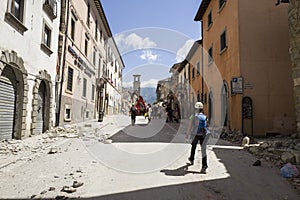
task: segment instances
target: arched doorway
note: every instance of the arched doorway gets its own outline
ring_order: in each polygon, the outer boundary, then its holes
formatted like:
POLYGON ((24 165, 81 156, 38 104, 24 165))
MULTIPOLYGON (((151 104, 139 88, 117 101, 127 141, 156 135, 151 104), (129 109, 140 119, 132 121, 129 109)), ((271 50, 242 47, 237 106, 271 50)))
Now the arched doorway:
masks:
POLYGON ((243 97, 242 102, 242 131, 244 135, 249 135, 253 136, 253 103, 251 97, 245 96, 247 97, 243 97))
POLYGON ((2 51, 0 59, 0 72, 1 82, 0 93, 2 94, 2 98, 8 98, 11 104, 1 104, 1 106, 9 105, 10 108, 4 108, 7 110, 1 110, 1 115, 5 113, 10 116, 8 118, 4 119, 5 115, 3 115, 2 121, 4 120, 8 126, 6 127, 8 132, 4 133, 3 127, 0 127, 2 134, 0 132, 0 139, 3 137, 7 138, 20 139, 25 136, 26 128, 26 121, 27 111, 22 109, 27 107, 27 102, 28 86, 27 79, 27 75, 22 58, 18 57, 17 53, 13 51, 2 51), (13 119, 13 122, 10 120, 13 119))
POLYGON ((37 101, 38 105, 37 104, 38 110, 37 108, 36 122, 36 126, 33 132, 35 134, 40 134, 46 131, 49 127, 45 127, 47 126, 45 122, 46 122, 46 111, 45 113, 46 108, 45 101, 46 85, 44 81, 42 81, 40 85, 37 97, 37 101))
POLYGON ((16 112, 16 80, 15 75, 13 71, 10 67, 5 67, 0 78, 0 139, 11 139, 15 137, 13 135, 14 131, 14 124, 16 112))
POLYGON ((52 107, 51 103, 52 97, 52 92, 51 88, 52 88, 51 78, 49 74, 48 74, 46 70, 44 70, 39 72, 38 78, 36 78, 34 87, 33 88, 32 114, 32 118, 31 131, 32 134, 40 134, 50 129, 52 122, 51 118, 52 116, 52 107))
POLYGON ((221 125, 225 126, 223 127, 228 127, 229 125, 228 123, 229 119, 228 112, 229 108, 228 97, 228 85, 226 81, 223 81, 223 83, 221 93, 221 125))

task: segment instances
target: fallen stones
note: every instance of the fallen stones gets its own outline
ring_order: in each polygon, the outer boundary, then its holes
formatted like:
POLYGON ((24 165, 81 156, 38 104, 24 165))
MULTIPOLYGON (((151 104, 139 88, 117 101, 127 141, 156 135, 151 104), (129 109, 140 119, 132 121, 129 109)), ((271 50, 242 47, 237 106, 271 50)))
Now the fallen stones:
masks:
POLYGON ((58 152, 57 149, 58 148, 53 147, 51 148, 50 149, 48 153, 49 154, 56 154, 58 152))
POLYGON ((64 187, 60 190, 63 192, 69 193, 73 193, 76 192, 76 189, 72 187, 68 186, 62 186, 64 187))
POLYGON ((260 160, 256 160, 253 164, 253 166, 261 166, 261 161, 260 160))
POLYGON ((84 183, 76 181, 74 181, 72 187, 75 188, 81 187, 84 183))
POLYGON ((281 156, 281 160, 285 163, 294 163, 292 164, 296 163, 296 159, 294 155, 292 153, 288 152, 284 152, 281 156))

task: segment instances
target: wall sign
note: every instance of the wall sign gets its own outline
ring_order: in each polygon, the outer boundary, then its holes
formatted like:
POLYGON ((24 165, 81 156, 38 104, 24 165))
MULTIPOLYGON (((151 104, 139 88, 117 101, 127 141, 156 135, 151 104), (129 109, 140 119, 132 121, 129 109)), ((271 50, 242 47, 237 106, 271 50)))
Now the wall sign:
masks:
POLYGON ((241 77, 233 77, 231 81, 231 93, 234 94, 243 94, 243 78, 241 77))

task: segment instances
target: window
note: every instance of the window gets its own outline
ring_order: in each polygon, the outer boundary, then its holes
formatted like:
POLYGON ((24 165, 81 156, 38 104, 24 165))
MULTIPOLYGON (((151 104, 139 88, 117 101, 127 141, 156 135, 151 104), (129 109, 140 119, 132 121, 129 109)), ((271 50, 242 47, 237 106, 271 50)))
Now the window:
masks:
POLYGON ((226 28, 220 36, 220 51, 221 53, 226 49, 227 45, 226 32, 226 28))
POLYGON ((10 10, 9 10, 11 14, 21 22, 23 22, 24 5, 24 0, 10 0, 10 10))
POLYGON ((208 50, 208 62, 209 64, 213 62, 213 47, 210 47, 208 50))
POLYGON ((94 100, 95 98, 95 85, 92 85, 92 95, 91 99, 94 100))
POLYGON ((87 79, 85 78, 83 78, 83 91, 82 96, 85 97, 86 97, 87 87, 87 79))
POLYGON ((90 26, 90 4, 88 4, 87 7, 87 19, 86 23, 89 28, 90 26))
POLYGON ((197 62, 197 75, 201 74, 200 73, 200 62, 197 62))
POLYGON ((67 90, 72 92, 73 78, 73 69, 70 67, 68 67, 68 71, 67 86, 67 90))
POLYGON ((51 30, 45 23, 44 25, 43 39, 43 43, 49 48, 50 48, 51 42, 51 30))
POLYGON ((95 67, 96 63, 96 49, 94 47, 93 56, 93 64, 95 67))
POLYGON ((43 23, 43 29, 41 45, 41 49, 49 56, 53 53, 51 50, 51 43, 52 31, 50 27, 45 23, 45 20, 43 23))
POLYGON ((71 38, 74 42, 75 40, 75 23, 76 23, 74 19, 72 17, 71 19, 71 34, 70 32, 71 38))
POLYGON ((57 4, 56 0, 44 0, 43 9, 47 14, 50 18, 52 20, 56 18, 57 16, 57 4))
POLYGON ((208 15, 208 27, 209 29, 212 24, 212 12, 211 9, 208 15))
POLYGON ((200 91, 198 89, 197 96, 197 101, 200 102, 201 102, 200 91))
POLYGON ((95 26, 95 39, 97 42, 98 38, 98 22, 96 19, 95 26))
POLYGON ((100 32, 100 41, 102 41, 103 33, 101 29, 100 32))
POLYGON ((195 77, 195 68, 193 66, 192 71, 192 79, 196 78, 195 77))
POLYGON ((71 121, 71 106, 66 104, 65 105, 65 115, 64 120, 67 121, 71 121))
POLYGON ((220 9, 225 5, 226 1, 227 0, 219 0, 219 9, 220 9))
POLYGON ((11 25, 13 27, 19 32, 22 34, 26 31, 28 30, 24 25, 24 1, 26 0, 8 0, 8 9, 6 13, 5 14, 5 21, 11 25))
POLYGON ((85 39, 84 52, 87 57, 88 54, 88 48, 89 36, 88 38, 87 33, 85 39))

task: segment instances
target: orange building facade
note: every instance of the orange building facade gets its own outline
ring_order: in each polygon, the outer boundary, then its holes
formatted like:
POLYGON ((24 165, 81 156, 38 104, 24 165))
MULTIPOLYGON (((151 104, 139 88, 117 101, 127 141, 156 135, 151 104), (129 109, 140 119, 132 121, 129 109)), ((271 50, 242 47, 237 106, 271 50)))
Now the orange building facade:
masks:
MULTIPOLYGON (((231 129, 237 129, 242 130, 244 134, 256 136, 264 136, 274 134, 292 134, 295 130, 295 118, 291 64, 289 54, 289 37, 287 16, 288 10, 286 5, 276 7, 274 2, 267 0, 232 0, 228 1, 224 0, 203 0, 195 17, 195 21, 201 21, 203 46, 203 74, 205 85, 207 85, 207 91, 203 91, 207 94, 207 108, 214 126, 227 127, 231 129)), ((190 83, 193 84, 193 78, 190 83)))

